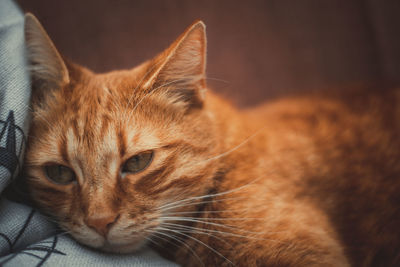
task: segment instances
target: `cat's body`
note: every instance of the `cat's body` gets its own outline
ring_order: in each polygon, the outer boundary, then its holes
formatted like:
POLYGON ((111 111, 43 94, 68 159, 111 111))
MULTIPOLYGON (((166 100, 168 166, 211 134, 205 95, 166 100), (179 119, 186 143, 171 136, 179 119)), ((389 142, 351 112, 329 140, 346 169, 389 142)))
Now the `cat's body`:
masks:
MULTIPOLYGON (((366 91, 345 98, 316 96, 296 97, 275 101, 252 110, 239 111, 222 98, 210 92, 204 93, 205 36, 203 23, 195 23, 164 53, 132 70, 97 74, 70 63, 65 64, 34 19, 27 17, 27 38, 31 45, 31 64, 42 68, 33 68, 34 88, 32 129, 26 158, 30 189, 33 197, 43 210, 57 219, 78 241, 100 249, 116 252, 133 252, 147 242, 179 263, 189 266, 394 266, 400 264, 400 140, 400 94, 398 90, 383 92, 366 91), (125 170, 130 158, 152 152, 152 157, 139 171, 125 170), (56 171, 50 166, 58 166, 56 171)), ((134 165, 142 159, 135 158, 134 165)))
MULTIPOLYGON (((344 93, 345 98, 335 97, 310 96, 279 100, 247 112, 239 111, 221 112, 221 102, 214 106, 214 113, 224 113, 220 131, 221 141, 230 140, 220 152, 227 151, 245 139, 246 143, 222 158, 220 164, 227 170, 219 179, 214 192, 235 191, 218 197, 201 210, 233 210, 233 212, 205 213, 198 217, 209 218, 207 222, 223 222, 240 230, 204 224, 191 224, 192 227, 205 228, 251 237, 235 238, 230 239, 220 235, 228 243, 200 234, 195 237, 206 243, 215 244, 221 254, 241 266, 347 266, 398 266, 400 258, 399 172, 400 144, 399 140, 400 92, 358 92, 354 94, 344 93), (248 232, 264 232, 264 234, 252 234, 248 232)), ((224 261, 194 241, 186 239, 200 256, 209 255, 208 264, 218 266, 224 261)), ((184 255, 189 252, 183 247, 182 263, 187 261, 184 255)))

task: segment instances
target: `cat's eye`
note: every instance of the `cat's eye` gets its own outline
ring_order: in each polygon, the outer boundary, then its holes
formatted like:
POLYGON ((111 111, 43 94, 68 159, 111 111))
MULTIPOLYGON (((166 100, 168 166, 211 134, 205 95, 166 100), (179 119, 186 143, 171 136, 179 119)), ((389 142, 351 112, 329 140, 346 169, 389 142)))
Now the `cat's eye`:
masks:
POLYGON ((153 151, 146 151, 131 157, 124 164, 121 171, 123 173, 137 173, 147 168, 151 162, 153 158, 153 151))
POLYGON ((52 181, 58 184, 66 185, 71 183, 71 182, 75 181, 75 174, 73 170, 65 166, 61 165, 53 164, 55 165, 49 165, 45 166, 45 171, 48 178, 52 181))

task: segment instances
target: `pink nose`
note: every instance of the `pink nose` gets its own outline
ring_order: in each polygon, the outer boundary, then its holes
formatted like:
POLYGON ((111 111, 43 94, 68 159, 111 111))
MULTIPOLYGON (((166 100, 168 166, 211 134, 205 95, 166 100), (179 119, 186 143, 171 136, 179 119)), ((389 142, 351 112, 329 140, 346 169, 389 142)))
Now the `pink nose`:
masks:
POLYGON ((108 233, 112 225, 118 220, 119 216, 120 215, 114 214, 109 214, 99 215, 95 214, 94 216, 88 216, 85 220, 85 222, 88 226, 92 228, 105 237, 108 233))

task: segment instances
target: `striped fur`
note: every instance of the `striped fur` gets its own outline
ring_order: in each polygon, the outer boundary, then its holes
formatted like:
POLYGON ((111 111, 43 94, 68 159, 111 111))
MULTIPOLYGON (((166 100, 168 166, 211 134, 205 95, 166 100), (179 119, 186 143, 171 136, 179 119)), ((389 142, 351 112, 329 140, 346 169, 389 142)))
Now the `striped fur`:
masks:
MULTIPOLYGON (((80 242, 102 250, 123 253, 135 251, 146 243, 152 245, 166 256, 187 266, 400 266, 400 214, 398 208, 400 204, 400 126, 399 91, 356 93, 346 98, 334 96, 313 96, 282 99, 255 109, 239 112, 225 100, 209 91, 205 96, 205 31, 203 22, 195 22, 163 53, 131 70, 97 74, 70 62, 60 63, 58 56, 41 68, 47 72, 42 75, 37 67, 34 73, 33 119, 26 156, 25 170, 32 197, 40 208, 59 222, 60 226, 80 242), (74 170, 77 181, 67 185, 59 185, 46 178, 44 167, 49 164, 62 164, 74 170), (152 150, 155 156, 147 169, 135 174, 121 174, 121 167, 132 155, 152 150), (87 222, 98 217, 116 218, 107 234, 100 233, 87 222), (65 65, 68 70, 51 74, 55 66, 61 68, 65 65), (43 82, 43 77, 52 77, 52 83, 43 82)), ((39 54, 37 41, 30 52, 30 60, 36 64, 39 54)), ((30 32, 27 39, 51 42, 48 37, 34 38, 35 34, 44 34, 40 31, 30 32)), ((53 45, 43 44, 53 55, 59 55, 53 45)), ((39 23, 31 17, 27 23, 39 23)), ((42 29, 31 25, 30 29, 42 29)))

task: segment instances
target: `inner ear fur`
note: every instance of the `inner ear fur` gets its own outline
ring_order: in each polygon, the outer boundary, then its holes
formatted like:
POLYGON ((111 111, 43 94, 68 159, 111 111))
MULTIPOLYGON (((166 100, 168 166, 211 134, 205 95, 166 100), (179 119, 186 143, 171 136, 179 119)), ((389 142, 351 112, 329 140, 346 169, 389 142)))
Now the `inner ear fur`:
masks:
POLYGON ((145 85, 149 89, 162 91, 175 102, 182 103, 190 107, 200 107, 202 104, 206 87, 205 77, 206 55, 206 41, 205 24, 201 21, 196 21, 184 31, 184 33, 173 42, 171 46, 154 59, 153 70, 145 85))

